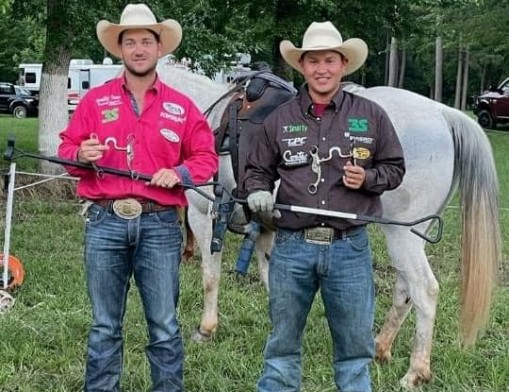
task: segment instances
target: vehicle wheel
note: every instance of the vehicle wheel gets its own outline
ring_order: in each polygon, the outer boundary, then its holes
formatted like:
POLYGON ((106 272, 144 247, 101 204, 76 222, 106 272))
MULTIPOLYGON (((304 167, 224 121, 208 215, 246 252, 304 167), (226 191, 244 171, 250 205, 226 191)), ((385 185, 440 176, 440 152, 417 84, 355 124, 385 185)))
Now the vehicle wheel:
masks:
POLYGON ((13 111, 13 114, 15 118, 21 119, 26 118, 28 113, 27 114, 27 109, 25 106, 19 105, 21 106, 16 106, 13 111))
POLYGON ((484 128, 489 129, 495 129, 496 125, 496 124, 491 114, 488 110, 482 110, 477 114, 478 119, 478 123, 484 128))

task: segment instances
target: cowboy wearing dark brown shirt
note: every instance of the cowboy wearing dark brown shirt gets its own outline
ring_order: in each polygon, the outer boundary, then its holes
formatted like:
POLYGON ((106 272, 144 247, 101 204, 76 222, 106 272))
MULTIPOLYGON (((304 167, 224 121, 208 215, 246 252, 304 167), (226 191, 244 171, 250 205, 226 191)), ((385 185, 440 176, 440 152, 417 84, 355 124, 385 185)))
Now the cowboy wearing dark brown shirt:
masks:
MULTIPOLYGON (((304 35, 302 48, 297 48, 288 41, 283 41, 280 46, 281 54, 288 64, 303 74, 306 82, 296 98, 278 107, 264 122, 264 131, 248 156, 244 187, 249 192, 248 205, 255 214, 271 215, 274 204, 272 193, 276 182, 280 180, 276 198, 279 203, 379 217, 382 213, 380 196, 384 191, 396 188, 402 181, 405 170, 402 148, 389 118, 380 106, 364 98, 343 91, 340 86, 341 78, 361 67, 367 56, 367 46, 361 39, 350 39, 343 42, 341 35, 330 22, 319 23, 313 22, 304 35)), ((264 371, 258 383, 258 392, 299 391, 301 382, 300 358, 303 330, 316 292, 320 289, 333 340, 335 383, 342 392, 370 392, 371 388, 368 366, 372 360, 374 348, 372 328, 374 316, 374 293, 371 255, 365 222, 283 210, 274 222, 278 229, 269 267, 270 313, 273 329, 266 346, 264 371)))

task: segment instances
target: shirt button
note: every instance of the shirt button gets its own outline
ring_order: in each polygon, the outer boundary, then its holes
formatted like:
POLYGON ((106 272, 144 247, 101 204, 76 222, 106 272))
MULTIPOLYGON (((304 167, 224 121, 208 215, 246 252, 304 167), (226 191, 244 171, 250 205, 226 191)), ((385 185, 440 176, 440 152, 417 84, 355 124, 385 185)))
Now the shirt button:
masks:
POLYGON ((322 137, 322 141, 326 141, 326 137, 322 137))
POLYGON ((325 205, 326 202, 323 200, 321 202, 322 205, 325 205))
POLYGON ((322 183, 326 181, 325 180, 324 178, 320 178, 322 179, 320 180, 322 183))

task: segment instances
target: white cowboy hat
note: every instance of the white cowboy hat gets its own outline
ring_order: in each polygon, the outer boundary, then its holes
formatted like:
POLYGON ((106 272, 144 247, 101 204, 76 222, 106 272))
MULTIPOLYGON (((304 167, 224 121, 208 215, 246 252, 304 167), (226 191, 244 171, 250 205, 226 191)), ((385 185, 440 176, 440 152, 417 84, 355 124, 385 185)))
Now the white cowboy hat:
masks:
POLYGON ((121 59, 121 52, 119 48, 118 41, 119 34, 128 29, 148 29, 158 34, 162 48, 161 57, 174 51, 180 43, 182 38, 182 29, 180 24, 171 18, 158 23, 152 11, 144 4, 128 4, 122 12, 119 25, 103 20, 99 21, 96 28, 98 39, 106 50, 117 57, 121 59))
POLYGON ((351 74, 363 65, 367 57, 368 51, 367 45, 363 40, 356 38, 349 39, 343 42, 342 36, 331 22, 327 21, 325 22, 314 22, 309 26, 304 35, 302 43, 302 48, 296 48, 290 41, 285 40, 280 43, 280 52, 285 61, 293 68, 302 73, 302 68, 299 61, 303 53, 310 51, 331 50, 339 52, 348 59, 348 63, 346 67, 344 75, 351 74))

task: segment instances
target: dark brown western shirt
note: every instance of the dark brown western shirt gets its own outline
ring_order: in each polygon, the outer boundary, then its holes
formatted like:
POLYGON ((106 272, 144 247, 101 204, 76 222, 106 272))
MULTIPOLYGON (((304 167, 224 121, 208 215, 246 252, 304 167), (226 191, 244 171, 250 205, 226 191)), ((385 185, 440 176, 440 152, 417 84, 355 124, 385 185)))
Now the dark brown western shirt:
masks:
MULTIPOLYGON (((405 171, 403 151, 393 125, 384 110, 377 104, 365 98, 341 90, 337 92, 321 117, 313 116, 313 104, 304 84, 295 98, 279 106, 264 122, 264 128, 252 149, 248 154, 244 187, 250 193, 260 190, 273 191, 276 181, 280 180, 276 202, 282 204, 315 208, 378 217, 382 215, 380 196, 383 192, 398 187, 402 181, 405 171), (366 179, 361 189, 355 190, 344 187, 342 179, 345 163, 353 160, 365 169, 366 179), (319 178, 317 165, 313 165, 312 153, 318 154, 321 178, 319 178), (309 186, 316 184, 316 193, 311 193, 309 186)), ((367 222, 280 210, 282 217, 273 221, 276 226, 295 230, 319 226, 325 226, 343 229, 365 224, 367 222)))

